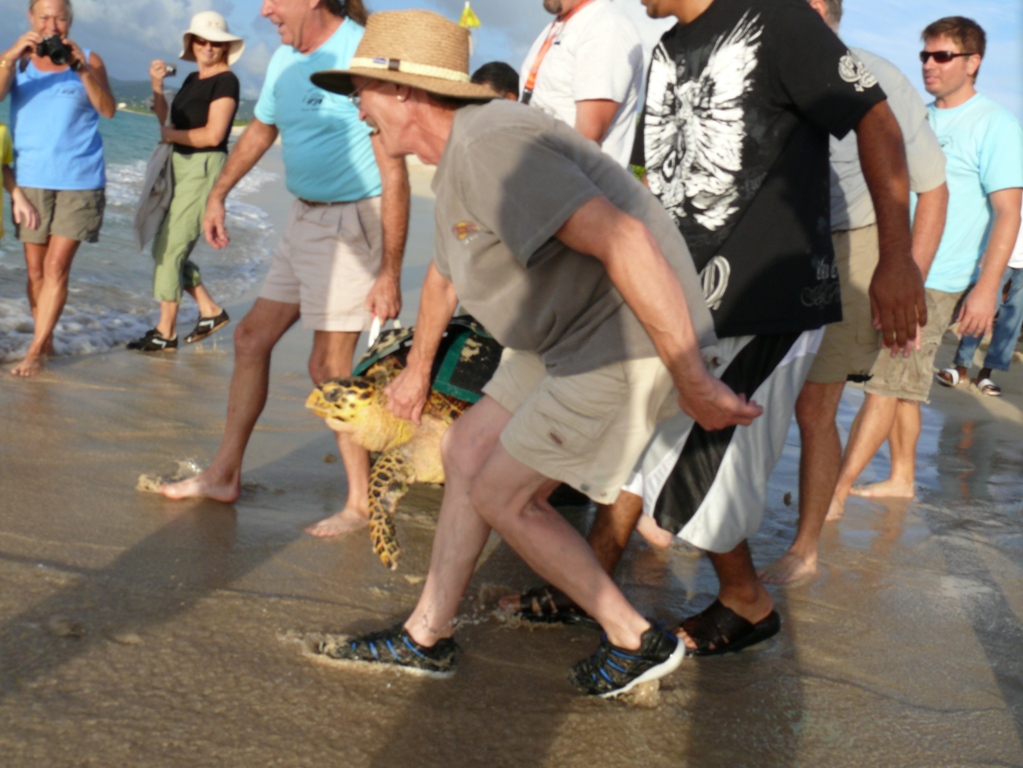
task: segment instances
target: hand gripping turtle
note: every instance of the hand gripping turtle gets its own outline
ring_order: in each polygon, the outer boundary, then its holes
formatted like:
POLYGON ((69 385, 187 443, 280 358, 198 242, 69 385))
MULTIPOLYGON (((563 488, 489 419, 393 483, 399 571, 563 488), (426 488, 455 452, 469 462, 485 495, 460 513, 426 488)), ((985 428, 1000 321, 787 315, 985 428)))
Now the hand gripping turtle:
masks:
POLYGON ((420 425, 395 416, 387 409, 384 389, 404 367, 415 328, 389 330, 382 333, 356 366, 353 376, 328 380, 311 392, 305 406, 324 419, 331 429, 351 435, 354 441, 374 454, 369 481, 369 529, 373 548, 385 566, 395 571, 401 554, 393 516, 399 502, 413 482, 444 483, 444 475, 440 451, 441 438, 452 422, 482 395, 482 388, 496 369, 501 357, 502 347, 471 316, 463 315, 452 319, 435 359, 430 397, 423 411, 420 425))

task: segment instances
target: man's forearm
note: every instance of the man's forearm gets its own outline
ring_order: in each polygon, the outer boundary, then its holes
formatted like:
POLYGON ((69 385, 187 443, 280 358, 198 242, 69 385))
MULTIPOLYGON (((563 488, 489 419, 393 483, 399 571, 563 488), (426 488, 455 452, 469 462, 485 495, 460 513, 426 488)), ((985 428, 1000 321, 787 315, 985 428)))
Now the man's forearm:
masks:
POLYGON ((439 273, 435 266, 431 263, 424 279, 412 346, 408 354, 407 365, 411 369, 429 374, 444 334, 457 306, 458 301, 453 284, 439 273))
POLYGON ((383 178, 383 187, 381 205, 383 240, 383 247, 381 271, 391 273, 395 279, 399 279, 407 240, 410 210, 410 185, 407 167, 403 158, 393 162, 393 167, 389 168, 383 178))
POLYGON ((920 270, 922 277, 925 281, 940 243, 945 224, 949 196, 947 186, 943 184, 936 188, 919 194, 912 228, 912 250, 913 258, 920 270))
POLYGON ((2 166, 2 187, 10 194, 12 195, 17 186, 15 176, 11 167, 6 164, 2 166))
POLYGON ((378 134, 371 137, 372 146, 382 182, 381 216, 383 233, 381 274, 388 274, 396 280, 400 279, 401 267, 407 239, 410 205, 410 184, 406 159, 389 157, 384 151, 378 134))
POLYGON ((78 73, 90 102, 99 114, 106 118, 112 118, 116 112, 116 102, 111 91, 105 69, 100 60, 93 54, 90 58, 89 66, 78 73))
POLYGON ((231 190, 255 165, 277 138, 278 130, 275 126, 265 124, 257 119, 253 119, 242 134, 231 153, 210 193, 210 198, 223 202, 231 190))
POLYGON ((862 119, 856 129, 860 163, 876 212, 881 259, 895 259, 909 257, 912 252, 909 221, 909 177, 902 135, 894 116, 884 101, 873 107, 862 119))
POLYGON ((1021 224, 1019 191, 1017 191, 1014 202, 995 208, 989 239, 981 263, 981 271, 974 290, 985 290, 997 292, 1006 268, 1011 257, 1021 224))
POLYGON ((574 250, 592 255, 603 263, 612 282, 651 338, 659 355, 671 372, 677 386, 684 392, 689 376, 701 377, 705 372, 698 340, 693 325, 684 291, 678 278, 644 224, 622 212, 603 197, 590 200, 574 213, 555 236, 574 250))

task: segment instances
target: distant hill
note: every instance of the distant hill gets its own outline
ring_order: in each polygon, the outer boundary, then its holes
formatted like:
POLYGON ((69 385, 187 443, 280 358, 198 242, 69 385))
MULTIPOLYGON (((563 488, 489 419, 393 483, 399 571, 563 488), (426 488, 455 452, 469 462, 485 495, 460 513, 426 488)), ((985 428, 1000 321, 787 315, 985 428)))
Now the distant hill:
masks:
MULTIPOLYGON (((120 80, 111 76, 110 81, 111 87, 117 101, 126 104, 128 108, 134 111, 148 111, 151 107, 151 84, 149 80, 139 81, 120 80)), ((252 99, 242 98, 239 105, 236 121, 246 122, 251 121, 256 101, 252 99)), ((168 80, 166 93, 169 102, 176 91, 172 80, 168 80)))

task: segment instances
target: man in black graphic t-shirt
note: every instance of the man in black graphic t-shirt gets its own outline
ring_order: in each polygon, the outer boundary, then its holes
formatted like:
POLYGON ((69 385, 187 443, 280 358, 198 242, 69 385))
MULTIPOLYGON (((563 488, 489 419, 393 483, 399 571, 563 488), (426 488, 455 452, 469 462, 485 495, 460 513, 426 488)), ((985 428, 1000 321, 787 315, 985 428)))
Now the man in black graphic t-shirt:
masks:
POLYGON ((643 518, 639 529, 652 540, 667 544, 675 534, 709 553, 721 584, 718 599, 706 611, 683 621, 677 631, 695 656, 742 649, 777 632, 781 622, 755 572, 746 540, 760 527, 768 477, 780 454, 797 396, 820 339, 822 326, 841 317, 838 279, 834 269, 829 220, 828 135, 857 130, 862 155, 873 159, 864 169, 878 215, 882 259, 871 288, 875 317, 883 326, 886 347, 906 349, 926 315, 919 271, 910 256, 907 173, 901 134, 876 80, 803 0, 643 0, 651 17, 676 16, 681 23, 667 32, 654 52, 633 162, 646 167, 649 187, 673 216, 692 252, 721 343, 717 374, 737 392, 743 392, 766 408, 763 416, 752 425, 709 433, 682 416, 663 423, 628 485, 606 519, 598 519, 589 539, 605 567, 613 569, 643 505, 651 518, 643 518))

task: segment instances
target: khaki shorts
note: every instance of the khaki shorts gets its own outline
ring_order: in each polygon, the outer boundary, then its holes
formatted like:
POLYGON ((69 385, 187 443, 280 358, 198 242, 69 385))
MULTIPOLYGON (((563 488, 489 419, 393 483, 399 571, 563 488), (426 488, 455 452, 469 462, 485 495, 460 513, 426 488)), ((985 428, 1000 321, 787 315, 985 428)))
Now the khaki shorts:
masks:
POLYGON ((501 433, 501 444, 516 460, 550 478, 568 484, 600 503, 613 503, 648 442, 658 422, 678 412, 676 390, 667 368, 657 357, 616 363, 585 373, 569 376, 550 376, 537 354, 506 349, 499 367, 483 392, 514 415, 501 433))
POLYGON ((832 237, 841 287, 842 321, 826 326, 824 336, 807 378, 813 383, 832 383, 845 382, 848 376, 866 376, 877 359, 881 346, 880 334, 872 327, 871 306, 868 291, 879 257, 877 225, 835 233, 832 237))
POLYGON ((96 243, 102 226, 105 206, 105 193, 103 189, 91 190, 51 190, 35 188, 22 188, 28 200, 38 211, 41 225, 35 230, 15 225, 16 235, 22 243, 45 245, 51 236, 58 236, 81 242, 96 243))
POLYGON ((889 350, 882 349, 871 371, 871 378, 864 386, 864 390, 870 394, 922 402, 927 402, 934 377, 933 362, 945 332, 952 323, 963 292, 949 293, 925 288, 928 323, 922 330, 920 350, 915 350, 906 358, 900 354, 893 358, 889 350))
POLYGON ((370 328, 371 318, 365 305, 366 299, 379 273, 382 259, 382 229, 379 196, 348 203, 310 205, 299 200, 293 202, 285 231, 274 253, 260 296, 273 301, 299 305, 303 328, 335 332, 358 332, 370 328))

